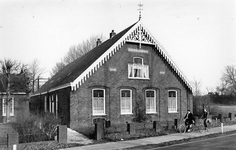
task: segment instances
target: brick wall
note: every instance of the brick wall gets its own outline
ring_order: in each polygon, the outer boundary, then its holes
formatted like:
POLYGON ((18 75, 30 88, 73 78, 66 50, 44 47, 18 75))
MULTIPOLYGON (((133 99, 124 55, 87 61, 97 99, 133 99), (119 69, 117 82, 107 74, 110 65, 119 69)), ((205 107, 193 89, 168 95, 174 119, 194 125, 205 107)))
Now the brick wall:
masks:
POLYGON ((147 121, 161 121, 165 122, 168 120, 172 120, 183 117, 188 109, 192 107, 191 93, 187 90, 185 85, 182 82, 170 68, 170 67, 160 55, 154 51, 152 47, 148 46, 142 45, 142 49, 149 51, 146 53, 128 52, 128 48, 138 49, 138 45, 132 44, 125 44, 121 49, 102 66, 78 89, 74 92, 72 92, 70 97, 71 101, 70 106, 70 126, 75 129, 80 127, 93 125, 93 119, 99 117, 103 117, 108 120, 111 120, 111 124, 123 124, 127 122, 132 122, 135 115, 134 111, 136 106, 136 102, 139 101, 141 102, 143 107, 145 108, 145 104, 144 93, 145 89, 154 89, 157 94, 157 114, 147 115, 150 119, 147 121), (133 63, 133 57, 143 57, 145 65, 149 65, 150 79, 148 80, 128 79, 128 63, 133 63), (105 108, 106 116, 92 116, 92 88, 101 88, 105 89, 105 101, 106 105, 105 108), (120 89, 132 89, 132 99, 133 115, 120 115, 120 89), (167 106, 167 98, 168 90, 174 90, 178 92, 177 97, 178 113, 168 113, 167 106))
MULTIPOLYGON (((14 98, 14 116, 10 116, 10 121, 14 121, 18 119, 18 118, 20 119, 22 117, 27 117, 29 114, 29 97, 26 95, 12 95, 14 98)), ((0 123, 4 122, 4 120, 7 119, 3 116, 2 115, 2 99, 4 96, 5 95, 1 95, 0 98, 0 123)))

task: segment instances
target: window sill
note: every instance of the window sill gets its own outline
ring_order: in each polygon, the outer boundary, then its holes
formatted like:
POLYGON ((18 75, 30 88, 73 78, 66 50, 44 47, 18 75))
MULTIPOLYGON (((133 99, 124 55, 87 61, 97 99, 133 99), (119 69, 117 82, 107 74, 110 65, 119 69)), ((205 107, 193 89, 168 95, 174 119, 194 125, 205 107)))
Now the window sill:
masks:
POLYGON ((133 113, 121 113, 121 115, 133 115, 133 113))
POLYGON ((106 116, 106 114, 92 114, 92 116, 106 116))
POLYGON ((132 79, 145 80, 150 80, 150 78, 146 78, 134 77, 128 77, 128 79, 132 79))
POLYGON ((172 112, 167 112, 170 113, 179 113, 176 111, 170 111, 172 112))
POLYGON ((146 114, 157 114, 157 112, 146 112, 146 114))

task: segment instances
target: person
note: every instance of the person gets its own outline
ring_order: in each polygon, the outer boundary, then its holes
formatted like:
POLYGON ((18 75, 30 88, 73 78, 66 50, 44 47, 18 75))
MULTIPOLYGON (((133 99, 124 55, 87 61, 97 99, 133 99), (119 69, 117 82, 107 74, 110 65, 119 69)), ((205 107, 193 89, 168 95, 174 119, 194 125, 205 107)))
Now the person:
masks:
POLYGON ((208 113, 205 107, 204 109, 202 118, 204 122, 205 131, 206 129, 207 131, 207 125, 208 113))
POLYGON ((186 131, 189 131, 190 127, 194 122, 194 118, 193 115, 190 110, 187 110, 187 112, 184 118, 185 122, 185 124, 187 127, 186 131))

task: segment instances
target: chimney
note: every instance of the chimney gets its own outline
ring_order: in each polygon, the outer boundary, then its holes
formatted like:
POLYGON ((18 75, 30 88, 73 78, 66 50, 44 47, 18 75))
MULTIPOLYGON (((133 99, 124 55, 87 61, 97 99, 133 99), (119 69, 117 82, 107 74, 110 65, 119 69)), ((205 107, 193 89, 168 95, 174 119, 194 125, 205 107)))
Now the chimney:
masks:
POLYGON ((98 38, 96 44, 96 46, 98 46, 103 42, 99 39, 101 38, 98 38))
POLYGON ((114 37, 116 34, 113 29, 110 34, 110 38, 114 37))

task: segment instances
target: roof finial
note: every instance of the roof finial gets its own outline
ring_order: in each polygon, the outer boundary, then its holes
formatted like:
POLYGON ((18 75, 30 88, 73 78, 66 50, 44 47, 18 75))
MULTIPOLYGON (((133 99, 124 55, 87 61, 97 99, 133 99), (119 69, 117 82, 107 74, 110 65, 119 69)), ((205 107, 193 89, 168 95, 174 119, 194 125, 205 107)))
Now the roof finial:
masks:
POLYGON ((139 7, 138 11, 139 9, 139 20, 141 20, 141 12, 143 9, 142 10, 143 4, 139 3, 138 5, 139 7))

